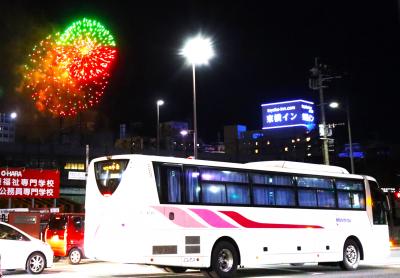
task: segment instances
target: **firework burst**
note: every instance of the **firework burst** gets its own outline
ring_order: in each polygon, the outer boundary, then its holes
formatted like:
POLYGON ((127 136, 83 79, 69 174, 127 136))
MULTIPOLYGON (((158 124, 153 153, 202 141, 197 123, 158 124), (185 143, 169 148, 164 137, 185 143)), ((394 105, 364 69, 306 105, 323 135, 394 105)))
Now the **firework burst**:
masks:
POLYGON ((24 68, 24 87, 30 94, 38 110, 44 112, 46 111, 56 116, 74 116, 80 111, 90 108, 98 103, 108 83, 112 64, 116 57, 116 51, 115 42, 111 34, 97 20, 83 19, 73 23, 61 34, 50 35, 34 47, 24 68))

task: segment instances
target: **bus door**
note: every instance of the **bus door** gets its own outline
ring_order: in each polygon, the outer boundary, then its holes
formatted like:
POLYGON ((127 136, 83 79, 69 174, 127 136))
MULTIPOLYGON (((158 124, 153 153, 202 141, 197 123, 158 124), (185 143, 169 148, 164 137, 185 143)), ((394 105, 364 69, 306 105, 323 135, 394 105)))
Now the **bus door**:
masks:
POLYGON ((384 193, 378 186, 376 182, 372 181, 368 180, 370 190, 371 198, 371 212, 369 212, 370 219, 373 225, 376 226, 385 226, 388 224, 386 212, 388 211, 388 203, 386 197, 384 193))
POLYGON ((368 214, 370 221, 372 230, 371 230, 373 239, 371 248, 373 248, 374 257, 381 258, 388 255, 390 244, 388 225, 387 214, 389 207, 386 196, 375 181, 368 180, 369 187, 371 199, 366 202, 371 204, 367 206, 368 214))

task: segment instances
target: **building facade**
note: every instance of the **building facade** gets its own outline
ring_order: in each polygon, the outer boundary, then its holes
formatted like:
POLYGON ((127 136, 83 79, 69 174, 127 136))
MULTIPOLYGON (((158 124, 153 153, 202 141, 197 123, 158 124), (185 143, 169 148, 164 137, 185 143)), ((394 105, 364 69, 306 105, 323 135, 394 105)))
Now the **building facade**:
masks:
POLYGON ((0 143, 10 143, 15 141, 15 123, 14 119, 11 115, 4 113, 0 113, 0 143))

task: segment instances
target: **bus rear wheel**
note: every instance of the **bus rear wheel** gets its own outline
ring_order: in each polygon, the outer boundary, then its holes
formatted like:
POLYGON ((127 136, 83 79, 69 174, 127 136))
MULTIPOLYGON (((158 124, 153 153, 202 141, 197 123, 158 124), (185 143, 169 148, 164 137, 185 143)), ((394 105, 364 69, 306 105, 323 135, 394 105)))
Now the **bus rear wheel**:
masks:
POLYGON ((360 249, 358 245, 354 240, 350 239, 349 239, 345 241, 345 242, 343 250, 343 261, 339 263, 340 267, 345 270, 354 270, 358 268, 360 260, 360 249))
POLYGON ((203 272, 205 274, 209 277, 216 277, 220 278, 233 277, 237 271, 238 261, 238 252, 233 244, 229 242, 225 241, 220 241, 222 242, 217 243, 212 252, 211 259, 211 267, 203 272))

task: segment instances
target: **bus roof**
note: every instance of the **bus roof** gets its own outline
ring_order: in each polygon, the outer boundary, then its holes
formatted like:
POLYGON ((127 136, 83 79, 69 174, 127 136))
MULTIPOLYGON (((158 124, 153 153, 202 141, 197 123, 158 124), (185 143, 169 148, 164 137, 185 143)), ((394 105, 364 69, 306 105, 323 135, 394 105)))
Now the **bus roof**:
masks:
POLYGON ((297 162, 289 161, 260 161, 258 162, 254 162, 246 163, 247 165, 264 166, 271 167, 276 167, 288 169, 299 170, 314 170, 320 172, 336 173, 345 174, 349 174, 349 173, 345 168, 337 166, 326 165, 310 163, 297 162))
POLYGON ((292 173, 330 176, 349 177, 361 179, 364 176, 356 174, 351 174, 344 168, 336 166, 308 163, 288 161, 263 161, 244 163, 237 163, 217 161, 203 160, 182 158, 163 156, 156 156, 136 154, 128 154, 124 155, 118 155, 96 158, 91 162, 107 159, 134 159, 158 162, 173 163, 179 163, 189 165, 209 166, 220 167, 226 167, 250 170, 273 171, 287 173, 292 173))

